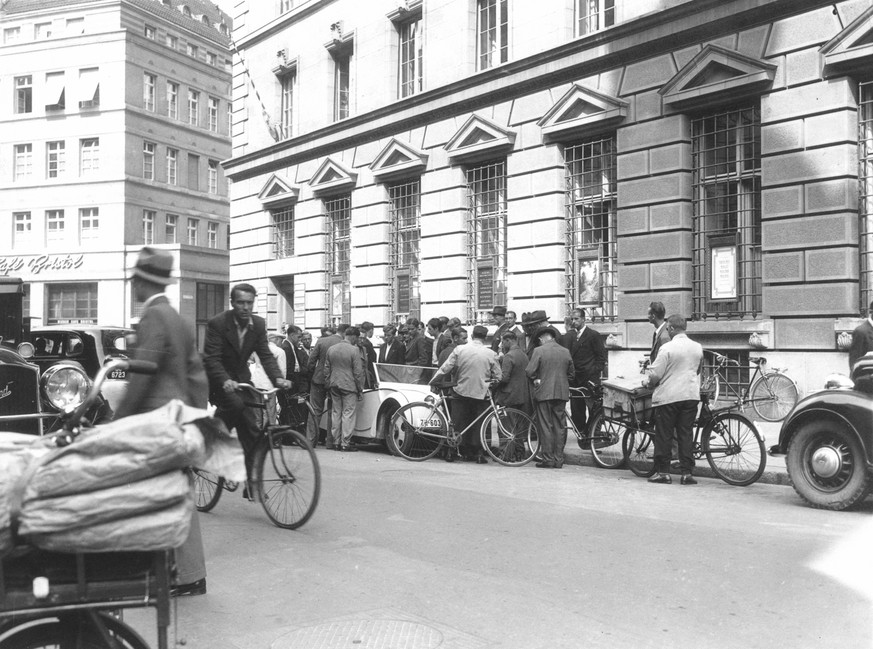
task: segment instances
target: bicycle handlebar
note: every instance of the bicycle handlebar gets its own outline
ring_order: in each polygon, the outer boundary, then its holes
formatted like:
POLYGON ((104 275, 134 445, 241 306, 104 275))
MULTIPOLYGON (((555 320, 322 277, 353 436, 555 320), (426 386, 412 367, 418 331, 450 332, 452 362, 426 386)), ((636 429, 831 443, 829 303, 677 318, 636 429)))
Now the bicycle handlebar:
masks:
POLYGON ((251 390, 264 396, 270 396, 286 388, 275 387, 268 389, 259 388, 251 384, 242 382, 237 382, 237 389, 242 388, 246 388, 251 390))

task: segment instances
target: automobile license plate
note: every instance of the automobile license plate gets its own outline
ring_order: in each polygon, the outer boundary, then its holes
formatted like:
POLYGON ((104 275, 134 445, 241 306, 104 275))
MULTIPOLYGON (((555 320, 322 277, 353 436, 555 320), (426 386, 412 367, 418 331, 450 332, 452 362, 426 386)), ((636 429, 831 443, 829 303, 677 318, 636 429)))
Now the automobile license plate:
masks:
POLYGON ((108 378, 115 380, 122 380, 126 379, 126 371, 122 369, 115 369, 110 372, 108 378))

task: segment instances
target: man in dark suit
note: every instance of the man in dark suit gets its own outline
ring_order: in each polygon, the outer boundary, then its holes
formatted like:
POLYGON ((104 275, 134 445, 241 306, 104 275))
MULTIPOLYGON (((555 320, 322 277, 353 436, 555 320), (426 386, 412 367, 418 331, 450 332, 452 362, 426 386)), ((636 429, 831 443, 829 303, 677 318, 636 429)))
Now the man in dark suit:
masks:
POLYGON ((431 365, 431 355, 432 351, 423 333, 421 332, 419 319, 411 318, 401 328, 401 333, 405 331, 406 345, 405 364, 408 365, 428 367, 431 365))
MULTIPOLYGON (((265 320, 252 313, 256 292, 255 288, 249 284, 236 284, 231 291, 231 308, 208 321, 204 350, 204 362, 209 379, 210 399, 217 407, 217 416, 222 419, 229 428, 235 427, 244 453, 248 480, 251 481, 253 452, 258 440, 258 427, 255 415, 250 408, 246 407, 238 390, 238 383, 252 383, 248 360, 252 353, 256 353, 266 374, 276 387, 288 388, 292 385, 282 374, 268 344, 265 320)), ((251 499, 253 493, 251 489, 246 489, 243 495, 251 499)))
MULTIPOLYGON (((143 314, 136 328, 136 342, 132 350, 132 357, 137 360, 151 361, 157 365, 157 372, 152 375, 133 373, 128 377, 127 391, 116 413, 116 418, 147 412, 163 405, 174 399, 182 399, 189 407, 206 408, 209 384, 197 349, 193 330, 170 304, 164 291, 167 285, 175 281, 171 276, 173 257, 168 251, 145 247, 141 251, 131 275, 132 289, 137 300, 143 303, 143 314)), ((177 584, 172 591, 174 595, 197 595, 206 593, 206 570, 198 516, 195 510, 192 520, 191 532, 183 545, 176 549, 177 584)))
POLYGON ((499 354, 501 350, 502 340, 502 334, 509 329, 509 324, 506 320, 506 315, 507 311, 505 306, 495 306, 491 312, 492 317, 497 327, 493 335, 490 347, 495 354, 499 354))
POLYGON ((363 321, 359 327, 360 335, 358 338, 358 344, 363 351, 365 359, 365 369, 366 388, 371 389, 375 387, 376 382, 374 365, 377 359, 376 352, 371 340, 374 332, 374 323, 367 321, 363 321))
POLYGON ((666 321, 666 313, 664 305, 657 301, 650 304, 648 312, 648 318, 655 328, 653 335, 652 345, 649 356, 648 363, 650 366, 656 360, 658 352, 663 345, 670 341, 670 336, 667 330, 666 321))
POLYGON ((852 332, 852 341, 849 353, 849 365, 850 373, 855 364, 858 360, 869 352, 873 350, 873 302, 871 302, 868 313, 867 319, 852 332))
POLYGON ((333 327, 327 326, 321 329, 322 336, 315 343, 308 357, 308 372, 310 379, 310 403, 315 415, 307 421, 307 437, 314 448, 317 444, 320 432, 320 423, 324 410, 327 391, 324 375, 324 366, 327 350, 332 346, 340 342, 341 338, 333 327))
POLYGON ((537 334, 539 330, 548 326, 548 317, 543 309, 527 313, 523 313, 521 324, 526 339, 526 343, 524 350, 529 359, 532 355, 533 351, 539 344, 539 340, 537 334))
MULTIPOLYGON (((308 355, 300 341, 302 329, 296 325, 288 324, 285 328, 285 337, 280 346, 285 354, 286 368, 285 378, 291 382, 294 394, 309 393, 309 378, 307 373, 308 355)), ((301 418, 300 405, 297 401, 298 397, 286 392, 278 394, 281 407, 280 422, 284 425, 294 425, 299 421, 303 421, 309 418, 301 418)))
MULTIPOLYGON (((571 328, 565 335, 560 338, 560 344, 570 351, 574 366, 575 378, 572 387, 595 386, 600 385, 602 372, 607 360, 607 355, 603 341, 599 333, 586 325, 586 314, 584 309, 578 308, 571 312, 571 328)), ((571 399, 571 415, 577 430, 584 434, 587 429, 587 411, 584 399, 571 399)))
POLYGON ((383 343, 379 349, 378 358, 378 363, 394 364, 401 365, 405 364, 405 356, 406 350, 404 344, 397 337, 397 328, 392 324, 386 324, 383 328, 383 343))
POLYGON ((569 351, 556 342, 560 334, 554 327, 549 326, 536 332, 541 344, 534 351, 525 371, 528 377, 533 382, 533 395, 536 411, 536 420, 539 432, 542 461, 535 464, 539 468, 562 468, 564 461, 563 451, 566 444, 567 431, 564 418, 566 405, 569 395, 569 386, 575 377, 574 364, 569 351))
POLYGON ((502 340, 502 349, 503 355, 500 360, 502 376, 498 384, 494 400, 500 405, 515 408, 529 414, 532 412, 530 395, 529 382, 525 370, 529 360, 518 344, 518 337, 514 331, 508 330, 503 333, 502 340))

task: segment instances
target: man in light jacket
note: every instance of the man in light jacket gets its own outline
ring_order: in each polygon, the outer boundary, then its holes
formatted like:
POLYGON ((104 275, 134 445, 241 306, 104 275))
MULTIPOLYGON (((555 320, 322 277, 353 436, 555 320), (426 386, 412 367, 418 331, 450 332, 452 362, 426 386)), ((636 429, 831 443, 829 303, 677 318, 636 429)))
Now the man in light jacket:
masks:
POLYGON ((358 341, 360 333, 358 327, 350 326, 345 331, 343 340, 331 346, 327 351, 324 364, 324 373, 325 385, 330 391, 332 406, 330 435, 326 441, 326 448, 350 452, 358 450, 350 443, 354 429, 357 403, 362 400, 365 383, 364 363, 358 345, 358 341))

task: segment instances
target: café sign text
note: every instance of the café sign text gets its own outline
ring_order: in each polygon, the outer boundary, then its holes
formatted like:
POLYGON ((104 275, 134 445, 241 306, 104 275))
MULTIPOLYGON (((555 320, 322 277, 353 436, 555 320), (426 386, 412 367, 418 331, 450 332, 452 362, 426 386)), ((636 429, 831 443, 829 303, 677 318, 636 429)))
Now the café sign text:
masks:
POLYGON ((74 256, 75 255, 47 255, 10 257, 0 258, 0 275, 14 274, 23 271, 36 275, 44 271, 63 271, 77 269, 83 265, 83 255, 74 256))

